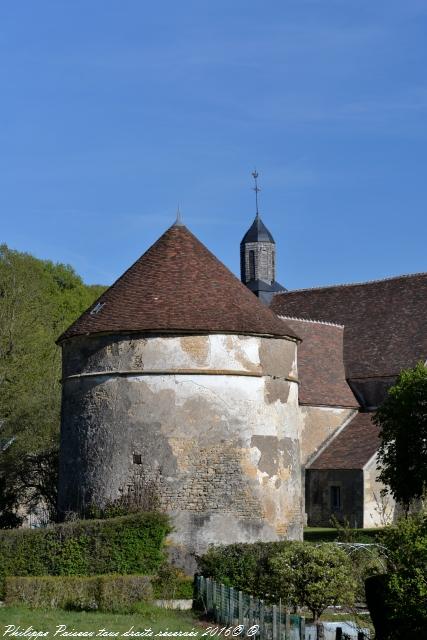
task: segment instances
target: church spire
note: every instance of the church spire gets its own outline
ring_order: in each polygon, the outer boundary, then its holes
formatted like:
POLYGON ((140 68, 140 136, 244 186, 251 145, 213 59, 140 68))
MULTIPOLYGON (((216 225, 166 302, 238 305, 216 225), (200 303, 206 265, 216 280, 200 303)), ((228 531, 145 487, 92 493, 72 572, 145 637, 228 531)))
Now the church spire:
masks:
POLYGON ((261 219, 259 212, 259 205, 258 196, 260 189, 258 185, 258 179, 259 175, 256 169, 251 173, 255 183, 253 189, 255 193, 256 215, 252 224, 242 239, 240 247, 241 263, 241 280, 250 290, 267 304, 271 301, 274 291, 285 290, 280 284, 276 282, 276 250, 274 238, 261 219))

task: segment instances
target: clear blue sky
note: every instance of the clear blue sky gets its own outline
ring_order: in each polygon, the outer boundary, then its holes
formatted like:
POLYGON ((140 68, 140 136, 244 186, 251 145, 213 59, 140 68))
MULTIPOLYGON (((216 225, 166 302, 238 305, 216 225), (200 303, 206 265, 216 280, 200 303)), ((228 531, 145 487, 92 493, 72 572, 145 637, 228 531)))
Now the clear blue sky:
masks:
POLYGON ((72 264, 88 283, 109 284, 173 222, 178 201, 187 225, 235 274, 239 270, 239 241, 254 217, 254 197, 250 174, 256 164, 260 174, 260 210, 278 246, 278 279, 289 288, 364 280, 426 270, 427 130, 427 2, 423 0, 271 0, 181 0, 148 2, 140 0, 31 0, 0 3, 0 241, 42 257, 72 264))

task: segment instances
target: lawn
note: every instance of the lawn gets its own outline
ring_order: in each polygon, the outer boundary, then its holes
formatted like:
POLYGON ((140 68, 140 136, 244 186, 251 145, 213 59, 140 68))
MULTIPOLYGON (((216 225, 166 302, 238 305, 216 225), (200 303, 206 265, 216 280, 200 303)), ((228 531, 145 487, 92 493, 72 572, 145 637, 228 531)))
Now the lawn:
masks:
MULTIPOLYGON (((0 607, 0 637, 15 640, 24 634, 17 635, 5 634, 7 625, 14 625, 21 628, 14 631, 25 631, 29 626, 35 630, 49 632, 45 637, 50 638, 58 638, 77 637, 72 632, 93 632, 85 635, 91 637, 121 637, 132 628, 132 632, 150 630, 141 637, 149 637, 158 635, 163 632, 162 636, 167 637, 168 632, 180 631, 187 632, 194 631, 192 635, 200 637, 204 629, 191 611, 174 611, 162 609, 149 605, 141 605, 135 614, 118 614, 95 612, 66 611, 58 609, 30 609, 22 607, 0 607)), ((130 633, 126 637, 139 637, 130 633)), ((32 637, 26 633, 25 638, 32 637)))

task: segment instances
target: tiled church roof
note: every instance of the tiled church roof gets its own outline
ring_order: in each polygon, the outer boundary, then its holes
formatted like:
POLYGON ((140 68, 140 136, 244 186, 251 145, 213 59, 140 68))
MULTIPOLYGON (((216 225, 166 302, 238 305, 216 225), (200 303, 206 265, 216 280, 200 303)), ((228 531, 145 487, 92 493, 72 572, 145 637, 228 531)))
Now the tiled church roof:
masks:
POLYGON ((399 373, 401 369, 414 366, 419 360, 427 360, 427 273, 423 273, 358 284, 291 291, 276 295, 273 299, 271 307, 278 315, 335 322, 344 325, 344 360, 347 379, 380 376, 393 376, 399 373))
POLYGON ((334 437, 326 447, 313 461, 308 467, 311 469, 362 469, 375 453, 380 443, 379 438, 379 429, 371 420, 373 414, 367 413, 358 413, 349 424, 334 437))
POLYGON ((284 318, 285 323, 303 339, 298 349, 299 404, 327 406, 356 407, 359 405, 346 381, 343 360, 343 334, 344 330, 342 326, 319 322, 313 322, 290 318, 284 318))
POLYGON ((141 332, 228 333, 297 338, 296 334, 270 310, 265 306, 183 225, 175 224, 170 228, 85 312, 61 335, 58 341, 78 335, 109 332, 109 333, 137 331, 141 332))

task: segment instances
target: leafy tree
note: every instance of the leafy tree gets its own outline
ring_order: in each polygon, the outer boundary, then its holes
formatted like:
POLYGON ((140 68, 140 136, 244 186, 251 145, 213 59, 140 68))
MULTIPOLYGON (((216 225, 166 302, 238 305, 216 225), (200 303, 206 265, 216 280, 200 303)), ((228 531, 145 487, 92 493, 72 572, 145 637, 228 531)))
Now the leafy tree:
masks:
POLYGON ((367 601, 375 627, 377 637, 381 638, 405 640, 410 637, 424 638, 427 627, 427 512, 424 511, 406 518, 402 518, 393 526, 385 528, 381 535, 383 544, 387 551, 387 574, 376 576, 367 581, 367 601))
POLYGON ((381 468, 379 478, 384 484, 389 486, 392 494, 396 500, 404 505, 407 512, 411 502, 422 497, 427 488, 427 368, 421 361, 415 368, 402 371, 398 377, 395 385, 390 388, 386 399, 375 415, 374 421, 380 428, 381 443, 378 454, 379 463, 381 468))
POLYGON ((289 607, 305 606, 311 611, 315 623, 327 607, 340 604, 350 605, 354 602, 355 586, 351 564, 346 553, 334 545, 329 544, 315 545, 295 542, 280 553, 272 558, 270 562, 273 571, 272 580, 275 591, 289 607))
POLYGON ((40 498, 51 508, 56 469, 53 452, 58 446, 60 403, 61 353, 55 342, 62 331, 86 309, 102 291, 102 287, 87 287, 70 266, 40 260, 28 254, 11 250, 5 245, 0 245, 0 479, 0 521, 12 522, 18 504, 30 507, 40 498))

